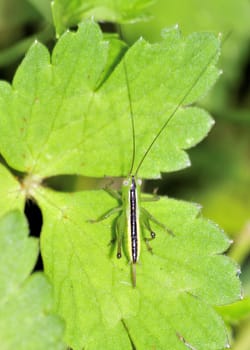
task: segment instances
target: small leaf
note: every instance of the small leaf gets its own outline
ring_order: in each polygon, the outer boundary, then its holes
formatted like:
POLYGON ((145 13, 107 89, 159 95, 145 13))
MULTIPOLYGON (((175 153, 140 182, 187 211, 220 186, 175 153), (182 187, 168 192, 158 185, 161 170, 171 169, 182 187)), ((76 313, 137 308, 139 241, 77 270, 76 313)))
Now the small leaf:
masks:
POLYGON ((0 201, 0 216, 13 209, 18 209, 23 210, 24 206, 24 199, 25 197, 20 184, 17 180, 9 171, 6 167, 1 164, 0 165, 0 194, 1 192, 0 201))
POLYGON ((246 320, 249 316, 250 312, 250 297, 245 295, 244 299, 229 305, 222 306, 217 308, 217 311, 221 314, 223 318, 228 324, 235 325, 242 321, 246 320))
POLYGON ((93 17, 96 21, 103 22, 114 22, 118 23, 123 22, 134 22, 146 19, 146 15, 144 12, 147 8, 155 2, 155 0, 115 0, 117 1, 109 0, 78 0, 74 1, 60 0, 54 0, 52 4, 52 9, 57 35, 62 34, 67 29, 72 26, 76 26, 81 21, 85 18, 89 18, 93 17))
POLYGON ((82 24, 76 33, 68 32, 61 37, 53 51, 51 64, 48 50, 38 42, 33 45, 15 75, 12 87, 3 81, 0 85, 0 124, 1 136, 0 141, 1 151, 8 164, 19 171, 28 172, 41 178, 62 174, 79 174, 96 177, 111 176, 127 176, 131 165, 132 151, 132 142, 131 121, 127 85, 123 61, 126 67, 135 123, 136 153, 135 170, 150 144, 164 123, 169 122, 166 128, 148 154, 139 172, 140 177, 152 178, 159 177, 161 171, 171 171, 183 168, 190 164, 188 157, 184 150, 198 143, 210 130, 212 121, 208 114, 200 109, 188 106, 204 95, 217 79, 218 71, 214 66, 218 57, 219 41, 213 34, 197 33, 182 39, 177 28, 165 31, 161 43, 151 44, 139 39, 129 50, 120 63, 121 46, 112 36, 109 41, 104 41, 97 25, 91 21, 82 24))
POLYGON ((91 96, 106 62, 107 50, 107 43, 101 41, 101 33, 95 24, 90 22, 80 27, 78 34, 66 33, 55 48, 51 66, 49 52, 45 47, 37 42, 33 45, 18 70, 14 78, 13 87, 9 86, 4 82, 0 85, 1 95, 0 99, 1 120, 1 148, 5 158, 14 168, 24 172, 28 172, 41 175, 45 174, 50 175, 69 172, 75 173, 78 166, 73 163, 79 149, 75 146, 82 142, 82 133, 85 113, 91 100, 91 96), (53 166, 53 171, 49 165, 57 159, 61 165, 53 166), (65 156, 73 159, 67 164, 65 156), (18 148, 15 146, 18 139, 18 148), (68 170, 64 167, 68 164, 68 170))
POLYGON ((1 349, 5 350, 10 349, 30 350, 37 349, 63 349, 65 348, 61 340, 62 334, 62 324, 58 317, 52 315, 52 291, 50 286, 45 278, 40 272, 29 276, 35 264, 38 254, 38 241, 33 238, 28 238, 28 229, 26 221, 23 215, 19 211, 14 211, 1 218, 0 223, 0 301, 0 335, 1 349))
POLYGON ((154 348, 161 349, 182 349, 184 340, 197 349, 220 349, 227 345, 227 334, 223 323, 212 307, 228 303, 240 297, 240 284, 237 276, 237 268, 228 257, 219 255, 229 247, 229 240, 215 225, 199 216, 199 208, 192 204, 166 198, 161 198, 160 202, 150 203, 144 206, 157 218, 173 231, 175 236, 171 236, 161 229, 154 227, 157 237, 152 243, 153 255, 148 252, 143 241, 140 261, 137 265, 137 287, 132 289, 131 276, 131 268, 126 258, 116 259, 116 247, 109 243, 114 236, 114 222, 112 218, 96 224, 87 223, 87 220, 95 218, 117 204, 107 193, 97 191, 66 194, 53 192, 47 189, 40 189, 36 197, 43 211, 44 224, 42 235, 42 253, 46 271, 54 286, 59 313, 67 320, 67 331, 66 338, 69 345, 75 349, 95 349, 100 346, 105 349, 114 349, 111 339, 115 338, 115 348, 130 349, 132 341, 136 349, 154 348))
POLYGON ((53 22, 51 10, 51 2, 48 0, 41 1, 35 0, 27 0, 34 8, 38 12, 45 18, 48 23, 52 23, 53 22))

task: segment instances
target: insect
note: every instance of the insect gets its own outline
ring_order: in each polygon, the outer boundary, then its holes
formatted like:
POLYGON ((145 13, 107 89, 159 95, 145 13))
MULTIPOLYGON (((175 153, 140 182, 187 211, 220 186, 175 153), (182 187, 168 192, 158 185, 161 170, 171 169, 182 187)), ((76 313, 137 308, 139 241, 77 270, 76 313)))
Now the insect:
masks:
POLYGON ((152 249, 150 245, 150 241, 156 238, 156 234, 150 225, 153 223, 161 228, 174 238, 174 233, 167 227, 148 212, 141 204, 144 201, 155 201, 160 199, 155 192, 152 198, 143 198, 141 195, 141 189, 142 181, 138 176, 139 171, 146 158, 160 136, 167 127, 169 123, 176 114, 179 109, 207 69, 215 56, 214 53, 208 60, 206 65, 201 71, 199 75, 192 83, 189 89, 183 95, 176 106, 153 138, 139 162, 135 167, 136 146, 135 133, 134 113, 132 103, 130 86, 125 56, 122 60, 129 104, 129 111, 131 119, 132 139, 132 152, 131 163, 128 177, 123 181, 122 186, 121 193, 112 190, 107 188, 105 190, 120 202, 120 206, 113 208, 96 220, 89 220, 93 223, 99 222, 107 218, 116 213, 119 214, 116 221, 115 230, 117 246, 117 258, 121 258, 126 240, 128 260, 131 264, 132 282, 134 288, 136 285, 136 266, 140 258, 141 243, 142 239, 146 244, 148 249, 152 254, 152 249), (149 232, 149 235, 144 233, 149 232))

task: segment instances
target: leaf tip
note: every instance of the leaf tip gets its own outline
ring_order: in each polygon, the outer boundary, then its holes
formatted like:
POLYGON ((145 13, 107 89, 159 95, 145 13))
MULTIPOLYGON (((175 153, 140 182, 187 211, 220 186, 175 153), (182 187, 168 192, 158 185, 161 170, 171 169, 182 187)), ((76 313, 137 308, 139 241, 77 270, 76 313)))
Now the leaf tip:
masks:
POLYGON ((218 39, 221 40, 223 35, 222 32, 219 32, 218 35, 218 39))
POLYGON ((181 34, 181 32, 178 24, 174 24, 176 25, 170 27, 164 28, 162 29, 161 34, 162 38, 165 39, 169 36, 173 36, 174 34, 174 37, 179 38, 180 38, 181 34))
POLYGON ((201 211, 203 208, 203 206, 199 203, 194 203, 195 207, 197 208, 198 212, 202 212, 201 211))
POLYGON ((210 121, 210 127, 211 127, 215 124, 215 120, 211 118, 210 121))
POLYGON ((220 76, 224 73, 222 69, 218 70, 218 75, 220 76))
POLYGON ((238 278, 241 274, 241 269, 239 267, 236 271, 236 275, 238 278))

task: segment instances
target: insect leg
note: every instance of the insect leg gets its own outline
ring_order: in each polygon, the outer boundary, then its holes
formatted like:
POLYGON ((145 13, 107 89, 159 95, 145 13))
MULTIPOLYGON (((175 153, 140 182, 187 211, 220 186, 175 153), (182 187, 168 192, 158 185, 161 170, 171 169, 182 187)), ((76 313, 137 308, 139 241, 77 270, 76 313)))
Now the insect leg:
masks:
POLYGON ((98 218, 96 219, 94 219, 86 220, 91 223, 96 223, 102 221, 106 219, 110 216, 118 212, 122 211, 122 207, 115 207, 117 208, 113 208, 98 218))
POLYGON ((148 242, 154 239, 156 235, 154 231, 152 229, 150 223, 149 218, 143 213, 141 217, 142 226, 146 228, 150 233, 150 238, 143 235, 144 240, 147 246, 148 252, 149 250, 152 254, 152 248, 148 242))
POLYGON ((160 197, 158 195, 154 195, 151 197, 141 197, 141 202, 152 202, 160 200, 160 197))
POLYGON ((117 257, 119 260, 122 256, 121 249, 122 251, 122 246, 124 231, 124 216, 123 214, 119 216, 116 221, 116 225, 115 228, 116 232, 117 248, 117 257))
POLYGON ((132 274, 132 282, 134 289, 136 286, 136 263, 133 263, 132 261, 132 272, 131 270, 132 274))
MULTIPOLYGON (((122 256, 122 250, 123 240, 125 232, 124 230, 126 226, 125 224, 126 222, 126 218, 123 212, 118 218, 116 222, 116 231, 117 249, 117 257, 119 260, 122 256)), ((136 287, 136 262, 134 262, 131 260, 130 262, 132 267, 131 271, 132 279, 132 283, 133 287, 136 287)))
POLYGON ((104 189, 109 195, 118 200, 121 200, 122 198, 121 194, 118 192, 109 188, 104 188, 104 189))
POLYGON ((160 196, 156 194, 158 193, 157 192, 158 188, 157 188, 153 191, 153 195, 150 197, 141 197, 141 201, 144 202, 151 202, 160 200, 160 196))
POLYGON ((158 225, 158 226, 162 228, 168 233, 173 236, 175 236, 171 229, 168 228, 163 224, 159 221, 144 208, 141 208, 142 213, 151 221, 158 225))

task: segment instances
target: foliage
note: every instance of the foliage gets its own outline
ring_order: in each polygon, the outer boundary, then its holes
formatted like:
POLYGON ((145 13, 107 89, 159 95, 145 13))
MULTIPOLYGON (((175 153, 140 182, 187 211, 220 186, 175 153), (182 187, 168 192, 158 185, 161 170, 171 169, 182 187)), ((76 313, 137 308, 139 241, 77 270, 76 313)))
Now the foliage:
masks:
MULTIPOLYGON (((61 174, 79 174, 90 176, 126 176, 129 170, 132 141, 127 90, 123 64, 118 61, 116 38, 108 42, 103 39, 95 23, 89 22, 81 25, 77 33, 67 32, 61 37, 53 51, 51 65, 49 54, 46 48, 37 42, 32 46, 14 78, 12 87, 3 81, 0 86, 0 106, 2 113, 0 124, 2 132, 0 144, 5 160, 15 169, 41 178, 61 174), (14 140, 19 140, 18 153, 14 140), (110 75, 110 67, 116 66, 110 75), (10 123, 16 127, 9 128, 10 123)), ((214 66, 218 53, 218 40, 211 34, 195 34, 182 41, 177 28, 165 32, 162 43, 151 45, 140 39, 128 52, 125 59, 131 82, 130 87, 134 112, 136 135, 136 165, 144 153, 152 138, 181 101, 184 106, 193 102, 207 91, 218 77, 218 70, 214 66), (154 123, 147 127, 153 117, 154 123)), ((149 154, 140 172, 141 177, 159 177, 160 171, 169 171, 179 169, 189 165, 187 155, 182 151, 193 146, 205 136, 212 124, 210 117, 203 110, 193 107, 185 108, 181 107, 170 121, 165 133, 157 141, 158 146, 149 154)))
POLYGON ((52 314, 53 306, 52 290, 47 280, 42 273, 37 273, 30 275, 36 261, 38 254, 38 241, 34 238, 28 237, 28 230, 27 223, 23 215, 18 211, 12 211, 0 219, 0 247, 1 253, 0 260, 0 296, 1 300, 0 311, 0 340, 2 349, 12 349, 17 348, 21 350, 36 349, 49 349, 53 350, 66 349, 61 340, 63 328, 61 320, 56 316, 52 314))
POLYGON ((74 173, 91 176, 117 175, 126 176, 129 168, 132 150, 129 102, 124 69, 124 61, 127 69, 136 130, 136 165, 163 123, 176 111, 174 116, 141 167, 139 175, 145 177, 158 177, 161 171, 177 170, 190 164, 184 150, 196 144, 206 135, 212 124, 211 117, 202 109, 188 106, 206 93, 218 77, 218 71, 215 67, 219 51, 219 40, 212 34, 193 34, 186 38, 182 37, 176 27, 165 31, 161 42, 153 45, 141 39, 122 56, 125 46, 115 37, 103 38, 101 31, 93 21, 86 21, 81 24, 77 32, 67 32, 58 40, 51 57, 47 49, 37 41, 30 49, 15 75, 12 86, 3 81, 0 86, 0 128, 1 132, 0 145, 2 154, 9 166, 26 174, 20 184, 7 172, 3 169, 3 190, 10 195, 9 208, 23 203, 24 198, 34 198, 42 210, 43 220, 41 248, 46 273, 54 287, 57 310, 66 321, 66 342, 75 349, 117 348, 128 349, 133 345, 138 349, 145 349, 145 344, 161 349, 182 349, 185 343, 199 349, 219 349, 227 344, 227 335, 222 321, 211 306, 229 303, 240 297, 240 285, 236 276, 237 268, 229 259, 221 255, 229 246, 229 241, 216 225, 200 217, 198 206, 184 202, 163 198, 158 202, 146 206, 155 216, 174 232, 175 236, 171 237, 163 231, 156 228, 157 238, 153 244, 153 256, 142 247, 141 264, 138 268, 138 285, 136 289, 131 288, 130 268, 125 258, 118 261, 113 255, 114 247, 107 245, 112 238, 113 220, 94 225, 87 221, 101 214, 116 204, 107 194, 99 191, 86 191, 75 193, 58 193, 42 186, 42 182, 49 176, 74 173))
POLYGON ((54 0, 52 4, 52 9, 56 30, 58 35, 62 34, 66 29, 77 24, 85 18, 89 18, 94 17, 98 21, 117 22, 115 23, 126 22, 134 22, 145 19, 146 15, 143 11, 156 1, 154 0, 115 0, 117 1, 109 0, 88 0, 90 1, 78 0, 71 1, 63 0, 54 0))
POLYGON ((54 284, 59 307, 58 311, 68 322, 67 339, 73 348, 78 349, 84 346, 88 349, 95 349, 100 346, 104 349, 120 348, 131 349, 129 337, 136 348, 144 349, 145 345, 162 349, 181 349, 182 345, 176 334, 182 335, 193 347, 200 349, 216 349, 223 348, 227 342, 226 332, 222 321, 209 305, 229 303, 240 296, 239 283, 236 277, 236 268, 230 260, 217 254, 227 249, 229 242, 215 225, 199 217, 199 207, 187 203, 163 198, 158 202, 145 206, 153 215, 171 228, 175 234, 173 238, 155 226, 157 237, 153 244, 153 255, 149 254, 143 244, 140 262, 137 268, 137 286, 134 290, 131 285, 130 269, 126 259, 116 260, 115 247, 107 246, 112 237, 112 220, 95 225, 85 223, 88 219, 100 215, 116 203, 107 194, 96 191, 70 194, 56 193, 44 188, 36 194, 44 216, 44 225, 42 235, 42 249, 46 270, 54 284), (190 324, 190 313, 193 320, 190 324))

